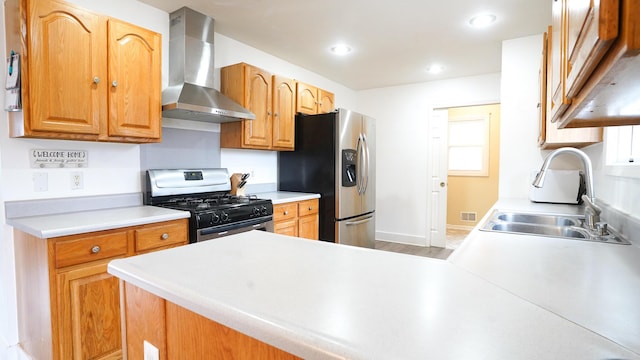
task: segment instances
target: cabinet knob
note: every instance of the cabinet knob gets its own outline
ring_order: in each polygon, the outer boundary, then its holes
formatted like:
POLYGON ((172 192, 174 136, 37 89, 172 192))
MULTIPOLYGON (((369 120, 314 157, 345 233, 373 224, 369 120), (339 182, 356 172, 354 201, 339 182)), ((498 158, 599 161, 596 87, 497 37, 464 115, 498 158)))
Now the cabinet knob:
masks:
POLYGON ((167 240, 169 238, 169 234, 168 233, 164 233, 161 235, 161 239, 163 240, 167 240))
POLYGON ((271 116, 272 114, 269 110, 267 113, 268 116, 271 116))
POLYGON ((284 215, 288 215, 288 211, 284 211, 284 215))
POLYGON ((118 82, 114 80, 113 82, 112 80, 112 85, 113 87, 117 87, 118 86, 118 82))
POLYGON ((98 245, 94 246, 91 248, 91 252, 94 254, 98 253, 101 249, 100 246, 96 246, 98 245))
POLYGON ((278 117, 280 115, 277 113, 278 112, 274 113, 274 117, 278 117))
POLYGON ((100 78, 96 76, 96 77, 93 78, 94 85, 95 84, 99 84, 100 82, 100 78))
POLYGON ((314 209, 310 206, 308 209, 310 211, 314 209))

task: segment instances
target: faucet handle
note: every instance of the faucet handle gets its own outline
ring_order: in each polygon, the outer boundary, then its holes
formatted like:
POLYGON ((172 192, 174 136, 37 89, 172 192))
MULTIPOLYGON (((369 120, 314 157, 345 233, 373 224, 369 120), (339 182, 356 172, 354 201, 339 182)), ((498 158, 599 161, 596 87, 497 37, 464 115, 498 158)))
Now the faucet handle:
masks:
POLYGON ((597 222, 596 225, 596 231, 597 235, 602 236, 608 235, 608 227, 607 223, 603 222, 597 222))
POLYGON ((581 198, 584 202, 587 207, 588 208, 592 210, 596 214, 594 215, 599 215, 601 213, 602 209, 594 203, 595 198, 593 199, 592 199, 588 196, 585 194, 583 194, 581 198))

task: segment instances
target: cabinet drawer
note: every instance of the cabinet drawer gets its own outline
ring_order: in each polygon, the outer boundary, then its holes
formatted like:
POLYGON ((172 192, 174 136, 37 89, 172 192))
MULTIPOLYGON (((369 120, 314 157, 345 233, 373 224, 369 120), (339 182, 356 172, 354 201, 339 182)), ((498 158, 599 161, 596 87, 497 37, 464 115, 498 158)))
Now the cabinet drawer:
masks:
POLYGON ((318 207, 319 201, 316 199, 312 199, 310 200, 302 201, 298 203, 299 205, 298 213, 300 217, 312 214, 314 214, 318 213, 318 207))
POLYGON ((182 221, 177 221, 152 225, 148 225, 142 228, 135 230, 135 251, 140 252, 162 247, 165 247, 182 243, 186 244, 188 233, 186 220, 182 221))
POLYGON ((292 236, 298 236, 298 221, 296 220, 289 220, 280 222, 274 224, 274 232, 277 234, 292 236))
POLYGON ((59 268, 112 257, 126 255, 127 251, 127 231, 118 232, 103 234, 92 235, 71 240, 62 241, 58 241, 54 244, 55 254, 55 267, 59 268))
POLYGON ((274 205, 274 215, 273 213, 274 222, 278 222, 278 221, 296 218, 298 216, 297 212, 298 208, 298 203, 294 202, 295 203, 290 203, 280 204, 274 205))

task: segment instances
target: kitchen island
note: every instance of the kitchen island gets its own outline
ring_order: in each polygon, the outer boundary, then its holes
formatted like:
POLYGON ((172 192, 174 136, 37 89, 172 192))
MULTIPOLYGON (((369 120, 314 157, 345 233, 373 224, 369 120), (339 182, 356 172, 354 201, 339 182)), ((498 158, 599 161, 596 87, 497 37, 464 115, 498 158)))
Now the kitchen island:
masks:
POLYGON ((128 356, 141 356, 144 339, 160 349, 160 359, 175 358, 189 354, 218 358, 222 352, 244 358, 258 358, 266 355, 276 358, 343 359, 465 359, 474 358, 503 359, 566 359, 607 358, 640 359, 639 355, 594 332, 518 296, 446 261, 329 243, 304 241, 292 237, 256 231, 252 231, 223 238, 110 262, 108 271, 122 280, 124 289, 127 347, 128 356), (239 333, 256 342, 249 347, 234 341, 222 342, 198 332, 204 328, 219 328, 221 334, 239 333))

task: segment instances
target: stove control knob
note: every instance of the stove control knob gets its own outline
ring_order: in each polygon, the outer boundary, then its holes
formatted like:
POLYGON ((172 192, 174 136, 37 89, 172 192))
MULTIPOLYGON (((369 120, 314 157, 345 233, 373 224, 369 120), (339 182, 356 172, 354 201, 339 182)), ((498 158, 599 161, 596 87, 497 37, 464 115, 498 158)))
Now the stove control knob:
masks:
POLYGON ((217 213, 213 213, 212 218, 212 222, 213 224, 217 224, 219 222, 220 218, 220 217, 217 213))
POLYGON ((252 211, 253 215, 256 216, 260 215, 260 209, 258 207, 254 207, 252 211))
POLYGON ((266 206, 262 205, 264 206, 262 206, 260 211, 262 215, 267 215, 267 210, 266 206))
POLYGON ((224 222, 228 220, 229 218, 228 214, 224 212, 222 212, 221 215, 221 220, 224 222))

